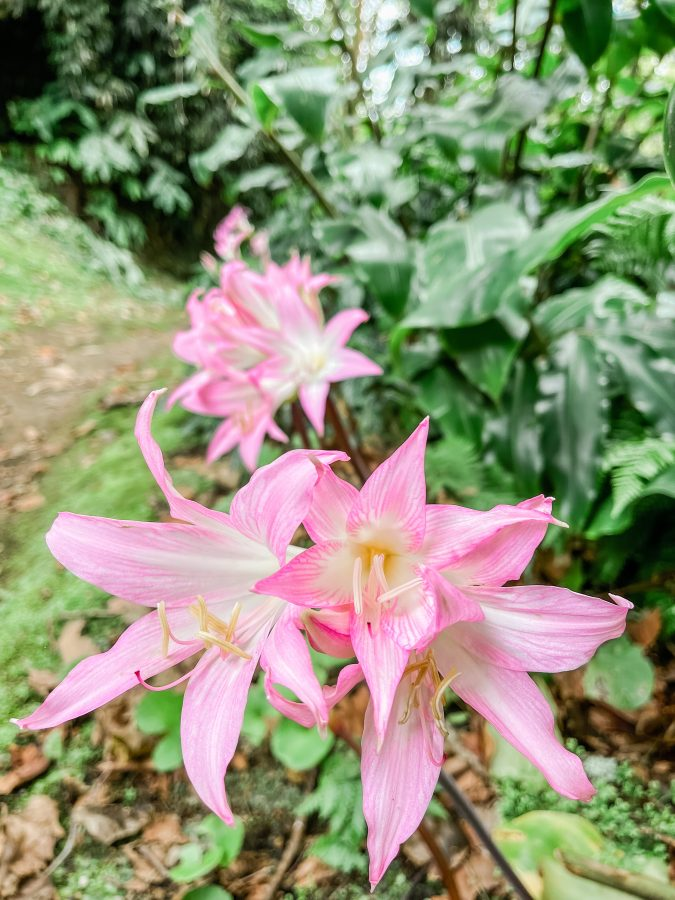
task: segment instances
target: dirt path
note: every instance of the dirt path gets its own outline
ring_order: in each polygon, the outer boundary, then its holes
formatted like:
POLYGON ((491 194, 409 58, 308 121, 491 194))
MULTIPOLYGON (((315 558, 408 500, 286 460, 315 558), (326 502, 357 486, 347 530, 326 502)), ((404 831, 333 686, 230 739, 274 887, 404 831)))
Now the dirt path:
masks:
POLYGON ((83 421, 84 413, 92 398, 99 397, 104 408, 141 401, 150 388, 157 387, 158 374, 151 361, 171 352, 171 339, 179 315, 172 313, 153 327, 146 325, 127 325, 124 329, 104 324, 66 323, 44 327, 23 328, 4 336, 0 349, 0 520, 12 512, 26 512, 39 507, 45 501, 39 490, 39 477, 49 465, 48 461, 93 427, 93 422, 83 421))

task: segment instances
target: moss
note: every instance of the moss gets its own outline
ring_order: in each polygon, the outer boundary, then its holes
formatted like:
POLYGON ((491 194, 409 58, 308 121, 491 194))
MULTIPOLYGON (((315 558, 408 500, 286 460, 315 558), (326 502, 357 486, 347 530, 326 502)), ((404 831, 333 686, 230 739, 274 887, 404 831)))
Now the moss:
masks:
MULTIPOLYGON (((0 747, 17 735, 15 727, 7 721, 11 717, 27 714, 38 699, 27 684, 26 675, 30 668, 48 668, 62 673, 63 668, 53 648, 53 637, 58 633, 63 615, 102 608, 107 595, 62 569, 49 554, 44 538, 58 511, 67 510, 79 513, 140 520, 157 518, 155 511, 164 508, 164 501, 140 454, 133 432, 136 407, 126 407, 102 413, 91 413, 98 419, 95 431, 77 442, 55 461, 41 483, 41 491, 48 501, 41 509, 18 517, 12 531, 0 536, 6 548, 0 605, 2 609, 3 637, 0 647, 0 663, 6 687, 0 698, 0 747)), ((167 414, 161 413, 155 417, 154 433, 164 451, 169 454, 185 444, 182 427, 187 414, 176 410, 167 414)), ((112 633, 121 629, 119 619, 92 621, 89 632, 104 650, 107 646, 112 633)))
POLYGON ((127 895, 124 885, 132 877, 132 869, 123 855, 116 849, 103 847, 88 837, 83 842, 61 867, 54 872, 53 879, 59 895, 64 900, 118 900, 123 900, 127 895))

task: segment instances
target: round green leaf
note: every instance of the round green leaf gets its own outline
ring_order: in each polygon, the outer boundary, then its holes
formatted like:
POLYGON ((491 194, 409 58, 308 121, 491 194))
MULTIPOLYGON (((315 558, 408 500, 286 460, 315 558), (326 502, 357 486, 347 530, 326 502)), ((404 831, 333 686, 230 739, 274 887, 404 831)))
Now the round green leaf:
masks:
POLYGON ((179 728, 183 700, 183 696, 170 691, 148 692, 142 698, 135 711, 136 724, 140 731, 146 734, 163 734, 179 728))
POLYGON ((283 718, 271 736, 271 750, 276 759, 288 768, 297 771, 302 771, 314 768, 322 761, 331 749, 335 739, 333 734, 329 733, 325 738, 321 737, 316 729, 307 729, 288 719, 283 718))
POLYGON ((601 700, 620 709, 630 710, 638 708, 647 702, 651 697, 654 685, 654 666, 643 654, 639 647, 623 636, 600 647, 586 668, 583 681, 585 693, 589 698, 601 700))
POLYGON ((164 772, 176 771, 183 763, 183 758, 181 744, 180 732, 176 729, 171 731, 162 738, 155 747, 152 754, 152 761, 154 766, 157 771, 164 772))
POLYGON ((221 887, 217 885, 207 885, 189 891, 184 895, 183 900, 233 900, 232 894, 221 887))

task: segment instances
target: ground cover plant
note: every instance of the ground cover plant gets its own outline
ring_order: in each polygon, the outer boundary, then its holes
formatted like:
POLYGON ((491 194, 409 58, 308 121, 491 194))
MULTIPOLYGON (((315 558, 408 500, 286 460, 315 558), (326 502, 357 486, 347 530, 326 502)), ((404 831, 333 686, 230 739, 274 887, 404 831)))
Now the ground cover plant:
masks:
MULTIPOLYGON (((673 99, 675 17, 669 2, 512 0, 355 4, 149 5, 141 28, 132 15, 38 5, 56 79, 37 99, 15 64, 0 164, 2 371, 19 389, 3 397, 2 514, 3 696, 0 897, 365 897, 372 882, 382 897, 666 897, 674 831, 671 785, 675 457, 673 99), (94 234, 37 187, 32 173, 109 239, 94 234), (105 25, 90 59, 82 37, 97 15, 105 25), (172 271, 192 272, 189 286, 156 273, 170 255, 172 271), (176 406, 151 413, 159 386, 168 388, 176 406), (142 263, 124 247, 141 244, 149 234, 142 263), (114 72, 101 60, 114 44, 114 72)), ((14 8, 11 28, 36 12, 14 8)))

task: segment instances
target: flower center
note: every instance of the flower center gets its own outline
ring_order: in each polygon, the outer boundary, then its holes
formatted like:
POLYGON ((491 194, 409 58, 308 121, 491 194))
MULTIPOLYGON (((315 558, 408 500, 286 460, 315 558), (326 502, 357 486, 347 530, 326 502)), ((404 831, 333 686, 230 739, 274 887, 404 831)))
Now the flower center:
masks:
POLYGON ((394 605, 399 597, 422 583, 422 579, 418 577, 413 578, 392 587, 387 576, 387 571, 391 569, 399 556, 381 548, 368 545, 360 545, 354 562, 352 573, 354 608, 357 615, 367 614, 370 623, 379 623, 382 607, 387 604, 394 605))

